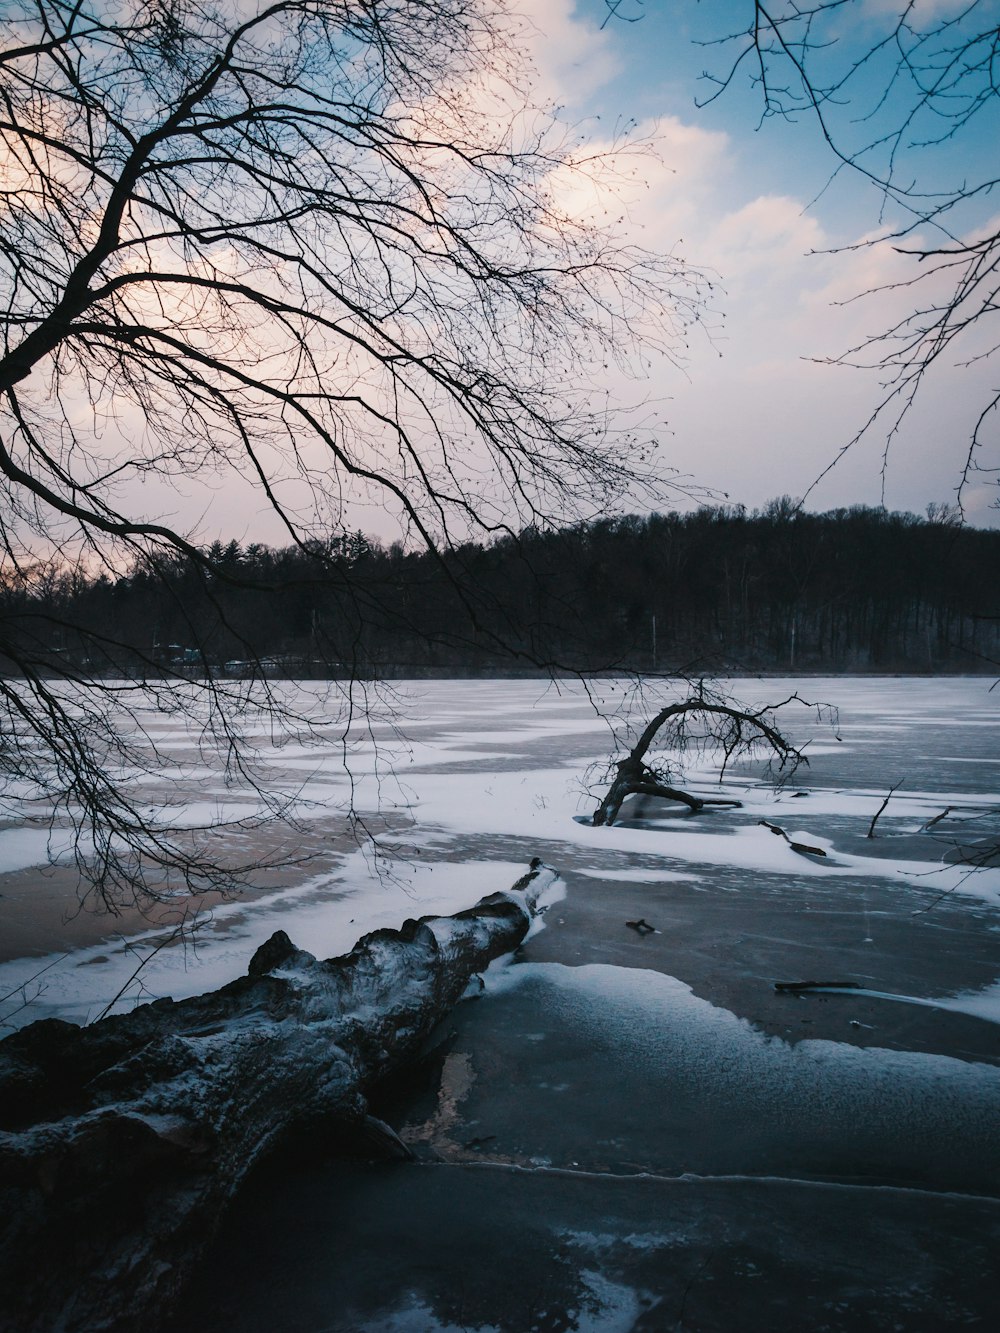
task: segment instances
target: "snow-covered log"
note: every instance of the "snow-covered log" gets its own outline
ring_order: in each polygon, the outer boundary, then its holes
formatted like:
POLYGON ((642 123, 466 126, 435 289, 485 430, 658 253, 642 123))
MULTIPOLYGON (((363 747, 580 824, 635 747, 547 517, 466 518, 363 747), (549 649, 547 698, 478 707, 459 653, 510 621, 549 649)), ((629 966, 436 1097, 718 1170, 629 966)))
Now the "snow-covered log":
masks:
POLYGON ((83 1028, 56 1019, 37 1022, 0 1043, 0 1326, 12 1333, 149 1329, 156 1327, 250 1167, 278 1141, 308 1126, 331 1137, 350 1134, 366 1120, 366 1093, 379 1079, 418 1052, 424 1039, 461 996, 473 975, 522 942, 542 894, 557 874, 537 860, 512 890, 484 897, 475 907, 452 916, 406 921, 400 930, 378 930, 366 936, 345 956, 319 962, 278 931, 255 953, 246 976, 212 993, 178 1002, 161 1000, 83 1028))

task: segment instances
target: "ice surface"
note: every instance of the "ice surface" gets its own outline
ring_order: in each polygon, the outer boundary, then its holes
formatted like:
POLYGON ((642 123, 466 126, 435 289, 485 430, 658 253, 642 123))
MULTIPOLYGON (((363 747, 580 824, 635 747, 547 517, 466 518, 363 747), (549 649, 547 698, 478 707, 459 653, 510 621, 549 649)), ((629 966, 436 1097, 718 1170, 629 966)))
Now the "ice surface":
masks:
MULTIPOLYGON (((607 1277, 599 1272, 585 1269, 578 1274, 582 1303, 580 1309, 568 1313, 573 1333, 630 1333, 641 1313, 656 1303, 653 1299, 607 1277)), ((403 1305, 390 1313, 360 1321, 356 1326, 356 1333, 501 1333, 499 1327, 491 1324, 459 1325, 439 1320, 429 1306, 415 1295, 410 1295, 403 1305)))
POLYGON ((844 999, 868 997, 967 1014, 991 1022, 1000 1023, 1000 981, 996 985, 979 992, 964 992, 956 996, 928 998, 862 987, 852 988, 847 993, 841 988, 818 985, 811 988, 810 994, 835 994, 844 999))
POLYGON ((667 882, 682 882, 695 883, 702 880, 703 876, 664 869, 630 868, 621 870, 605 869, 578 869, 576 873, 585 877, 614 882, 659 884, 667 882))
MULTIPOLYGON (((663 973, 605 964, 524 963, 487 976, 487 1002, 501 1006, 495 1020, 505 1032, 538 1037, 547 1049, 544 1083, 531 1082, 536 1148, 555 1152, 577 1142, 584 1153, 608 1134, 606 1106, 616 1104, 620 1154, 631 1161, 658 1160, 664 1169, 716 1175, 740 1171, 773 1174, 792 1163, 802 1176, 830 1159, 870 1177, 881 1170, 891 1176, 893 1152, 908 1170, 966 1172, 987 1192, 1000 1184, 996 1162, 981 1161, 982 1143, 991 1143, 1000 1117, 1000 1068, 950 1056, 825 1040, 785 1041, 695 994, 687 984, 663 973), (538 1025, 537 1035, 514 1025, 538 1025)), ((847 994, 841 1000, 846 1031, 852 1000, 847 994)))
POLYGON ((0 830, 0 872, 4 873, 44 865, 49 858, 54 860, 66 855, 73 848, 69 834, 59 830, 48 831, 44 829, 15 827, 0 830))
POLYGON ((1000 1023, 1000 979, 994 985, 978 992, 964 992, 953 997, 947 997, 933 1002, 939 1007, 979 1017, 991 1022, 1000 1023))
MULTIPOLYGON (((347 806, 400 820, 384 843, 413 848, 414 864, 398 859, 389 876, 375 874, 370 858, 331 848, 320 876, 305 864, 288 889, 218 908, 198 932, 196 950, 164 949, 142 974, 151 993, 180 996, 206 990, 242 972, 253 949, 279 925, 302 947, 321 957, 346 950, 358 936, 380 925, 399 925, 403 917, 465 908, 487 892, 509 887, 536 852, 555 864, 568 857, 583 873, 622 883, 705 882, 714 873, 782 876, 791 882, 886 881, 920 890, 915 907, 937 894, 1000 904, 1000 868, 968 874, 968 869, 843 848, 843 830, 863 833, 891 783, 906 777, 881 819, 879 830, 915 832, 950 804, 971 819, 1000 804, 996 751, 999 699, 983 677, 937 679, 847 678, 728 682, 732 695, 754 704, 799 693, 840 707, 836 731, 804 709, 793 710, 784 725, 800 740, 812 739, 813 768, 799 771, 793 790, 775 791, 758 770, 735 769, 720 786, 712 754, 694 757, 682 779, 689 790, 738 798, 744 808, 692 818, 668 805, 649 806, 643 825, 595 829, 588 823, 615 733, 627 744, 664 696, 660 685, 636 695, 624 682, 560 683, 473 680, 406 683, 389 693, 396 711, 346 729, 317 684, 274 683, 275 695, 294 710, 311 711, 327 743, 318 748, 295 740, 271 746, 263 720, 247 724, 260 743, 259 768, 273 789, 287 797, 300 821, 319 835, 341 827, 347 806), (805 858, 758 824, 761 818, 781 825, 793 839, 829 850, 829 858, 805 858), (624 853, 641 857, 641 867, 614 864, 624 853), (965 753, 955 757, 958 730, 965 753)), ((197 747, 196 719, 147 717, 148 730, 183 763, 189 784, 170 788, 166 822, 184 827, 251 819, 258 804, 211 763, 211 748, 197 747)), ((56 1014, 82 1019, 104 1008, 156 934, 126 942, 113 937, 48 968, 31 1017, 56 1014)), ((0 872, 22 873, 45 862, 50 843, 44 830, 23 825, 0 829, 0 872)), ((6 994, 54 959, 55 954, 0 965, 0 994, 6 994)), ((993 992, 961 999, 965 1013, 997 1008, 993 992)), ((257 835, 234 827, 223 836, 244 839, 251 857, 257 835)), ((68 836, 57 828, 51 850, 65 856, 68 836)), ((10 791, 4 808, 17 815, 17 792, 10 791)), ((157 799, 148 780, 143 799, 157 799)))
POLYGON ((503 1333, 496 1325, 478 1325, 474 1327, 464 1324, 444 1323, 437 1319, 430 1307, 415 1296, 410 1296, 402 1307, 388 1314, 358 1324, 356 1333, 503 1333))

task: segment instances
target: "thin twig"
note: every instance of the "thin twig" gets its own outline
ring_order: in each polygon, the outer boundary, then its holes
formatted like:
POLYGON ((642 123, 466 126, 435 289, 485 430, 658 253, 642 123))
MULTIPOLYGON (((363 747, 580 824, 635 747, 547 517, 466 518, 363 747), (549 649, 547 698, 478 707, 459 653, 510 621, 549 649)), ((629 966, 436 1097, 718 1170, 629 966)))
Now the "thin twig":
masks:
POLYGON ((875 828, 879 818, 886 808, 892 796, 903 784, 906 779, 901 779, 899 782, 890 787, 878 810, 873 817, 866 835, 868 839, 874 839, 875 835, 875 828))

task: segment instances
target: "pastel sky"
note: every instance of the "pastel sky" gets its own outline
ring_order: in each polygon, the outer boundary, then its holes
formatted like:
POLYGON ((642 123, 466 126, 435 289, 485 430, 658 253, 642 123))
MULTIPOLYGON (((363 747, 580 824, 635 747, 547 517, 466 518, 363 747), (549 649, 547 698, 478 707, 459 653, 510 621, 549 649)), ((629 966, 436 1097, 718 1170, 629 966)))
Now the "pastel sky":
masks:
MULTIPOLYGON (((511 0, 532 24, 527 42, 537 73, 536 102, 558 104, 561 117, 598 149, 632 121, 635 137, 655 142, 655 155, 643 157, 621 195, 626 237, 654 251, 668 251, 718 277, 706 336, 694 336, 682 353, 683 368, 654 361, 644 382, 627 382, 613 370, 594 380, 594 392, 622 402, 644 401, 643 426, 658 440, 662 471, 673 469, 711 499, 758 507, 779 494, 803 498, 811 511, 865 503, 922 514, 928 505, 954 502, 975 419, 1000 383, 998 358, 940 362, 886 453, 887 430, 877 425, 835 462, 881 401, 879 374, 847 366, 822 364, 910 314, 929 293, 908 288, 870 293, 912 277, 914 261, 887 243, 865 244, 898 228, 904 216, 856 173, 844 170, 831 179, 836 163, 810 115, 761 120, 761 98, 744 70, 717 100, 703 106, 713 86, 703 73, 724 74, 730 50, 714 40, 746 29, 755 8, 750 0, 620 0, 619 16, 609 21, 606 0, 511 0)), ((200 476, 173 489, 153 480, 138 486, 140 506, 207 540, 220 536, 280 543, 286 536, 252 486, 200 476)), ((902 155, 898 168, 927 188, 988 175, 1000 144, 1000 100, 994 96, 970 128, 947 141, 902 155)), ((832 64, 866 51, 893 23, 903 0, 843 0, 829 34, 839 40, 823 57, 832 64)), ((849 101, 834 115, 837 132, 856 145, 879 135, 901 105, 891 96, 879 117, 857 124, 861 101, 849 101)), ((995 479, 981 473, 961 496, 967 519, 978 525, 1000 525, 995 479)), ((956 236, 1000 226, 1000 199, 985 192, 964 215, 949 216, 956 236)), ((347 524, 389 539, 396 526, 379 506, 351 505, 347 524)), ((911 12, 921 22, 967 10, 970 0, 917 0, 911 12)), ((857 98, 872 97, 886 69, 875 63, 858 77, 857 98)), ((998 463, 995 413, 986 425, 982 464, 998 463)), ((990 330, 980 321, 963 356, 988 351, 990 330)), ((977 0, 975 18, 1000 17, 1000 0, 977 0)), ((917 123, 910 137, 925 138, 940 127, 917 123)), ((924 228, 909 243, 942 241, 924 228)))
MULTIPOLYGON (((793 124, 774 117, 760 124, 761 98, 744 74, 713 104, 699 108, 713 87, 702 75, 727 70, 727 48, 705 42, 746 28, 754 7, 746 0, 622 0, 619 19, 608 22, 605 0, 525 0, 539 34, 534 54, 544 88, 598 139, 628 119, 656 138, 661 162, 647 165, 629 206, 632 229, 648 248, 679 250, 690 262, 718 272, 722 290, 715 303, 722 320, 712 339, 691 342, 683 376, 663 369, 648 391, 663 403, 662 453, 665 461, 734 501, 756 507, 777 494, 805 495, 810 510, 867 502, 922 513, 930 502, 952 502, 974 419, 1000 376, 992 360, 968 368, 941 365, 891 446, 883 479, 886 432, 876 428, 848 452, 825 478, 809 490, 866 420, 879 399, 878 375, 852 368, 819 364, 911 312, 919 296, 910 291, 861 297, 868 290, 911 275, 912 262, 887 245, 829 252, 883 234, 902 220, 898 208, 880 216, 880 194, 849 170, 830 181, 835 162, 808 115, 793 124)), ((1000 144, 996 114, 942 146, 920 149, 902 166, 930 184, 980 177, 1000 144)), ((829 58, 860 51, 900 9, 892 0, 854 0, 835 31, 841 45, 829 58)), ((996 489, 979 483, 962 496, 968 518, 978 524, 997 524, 996 489)), ((987 197, 954 224, 966 229, 988 225, 1000 202, 987 197)), ((916 16, 928 18, 968 7, 949 0, 919 0, 916 16)), ((858 108, 846 105, 838 123, 845 135, 868 136, 870 126, 853 124, 858 108)), ((860 94, 877 86, 879 70, 860 81, 860 94)))

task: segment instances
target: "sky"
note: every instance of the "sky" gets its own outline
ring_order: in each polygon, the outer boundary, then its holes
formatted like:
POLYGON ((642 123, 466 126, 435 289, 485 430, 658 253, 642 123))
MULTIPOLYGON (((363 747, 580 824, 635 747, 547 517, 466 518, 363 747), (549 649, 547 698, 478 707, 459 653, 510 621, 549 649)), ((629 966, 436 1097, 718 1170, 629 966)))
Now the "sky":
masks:
MULTIPOLYGON (((875 428, 822 476, 879 402, 879 376, 865 370, 821 364, 912 311, 921 294, 907 291, 860 297, 866 290, 911 276, 912 263, 888 245, 842 249, 883 234, 903 219, 898 208, 882 213, 881 195, 850 170, 830 180, 836 164, 809 115, 761 120, 761 96, 742 72, 722 97, 700 108, 714 86, 702 75, 725 72, 728 48, 707 42, 745 28, 754 7, 745 1, 622 0, 619 18, 609 20, 603 0, 524 0, 538 31, 533 52, 543 89, 598 142, 627 120, 656 140, 660 161, 648 163, 629 203, 630 231, 649 249, 677 251, 720 278, 713 337, 692 340, 681 375, 664 366, 646 391, 664 404, 660 451, 665 461, 721 497, 755 508, 776 495, 806 496, 809 510, 870 503, 923 514, 928 503, 953 503, 972 423, 999 377, 992 361, 965 368, 942 363, 892 444, 883 467, 887 431, 875 428)), ((1000 128, 994 112, 939 147, 922 148, 901 164, 924 184, 977 178, 995 157, 1000 128)), ((830 31, 841 43, 826 58, 840 61, 883 33, 898 7, 889 0, 854 0, 844 20, 830 31)), ((886 124, 902 102, 890 95, 882 121, 855 124, 860 99, 880 85, 877 67, 860 77, 855 101, 837 114, 840 131, 857 137, 886 124)), ((974 483, 962 496, 969 521, 997 525, 996 488, 974 483)), ((1000 202, 988 196, 958 222, 965 228, 988 225, 1000 202)), ((947 0, 919 0, 917 18, 934 19, 965 8, 947 0)), ((921 138, 933 127, 915 125, 912 137, 921 138)))
MULTIPOLYGON (((628 381, 614 366, 594 376, 594 394, 624 405, 641 401, 643 428, 657 441, 658 468, 692 486, 698 500, 757 508, 785 494, 817 512, 864 503, 923 514, 928 506, 954 503, 975 419, 1000 382, 996 358, 962 359, 989 350, 987 321, 977 321, 968 347, 940 360, 887 450, 888 420, 851 444, 883 396, 879 373, 828 362, 912 313, 928 293, 905 285, 916 263, 886 240, 905 216, 855 171, 840 171, 811 114, 761 119, 762 99, 744 69, 714 101, 709 96, 735 48, 717 39, 746 30, 755 6, 748 0, 621 0, 613 17, 605 0, 509 0, 529 21, 525 42, 536 72, 533 101, 558 105, 560 119, 596 151, 613 142, 624 127, 654 150, 636 161, 620 198, 622 240, 678 256, 712 277, 715 286, 703 325, 669 358, 653 361, 644 380, 628 381)), ((169 482, 142 471, 128 499, 148 517, 172 522, 197 540, 230 539, 286 544, 288 537, 251 481, 205 474, 169 482)), ((991 97, 983 113, 948 141, 903 152, 897 169, 923 189, 988 176, 1000 139, 1000 97, 991 97)), ((865 52, 889 30, 903 0, 841 0, 825 36, 837 39, 817 57, 833 70, 865 52)), ((876 61, 862 68, 832 118, 837 134, 855 145, 880 136, 905 106, 901 90, 893 90, 873 118, 859 120, 878 96, 886 66, 876 61)), ((1000 526, 999 490, 981 474, 961 494, 965 517, 976 525, 1000 526)), ((1000 226, 1000 198, 985 192, 951 224, 961 237, 1000 226)), ((390 541, 399 531, 383 507, 355 504, 345 516, 347 524, 390 541)), ((969 0, 914 0, 914 22, 932 22, 969 8, 969 0)), ((1000 0, 977 0, 974 18, 1000 22, 1000 0)), ((940 123, 916 121, 909 137, 921 141, 940 132, 940 123)), ((906 243, 941 242, 925 226, 906 243)), ((995 414, 985 426, 997 462, 995 414)), ((142 432, 137 413, 123 425, 142 432)))

